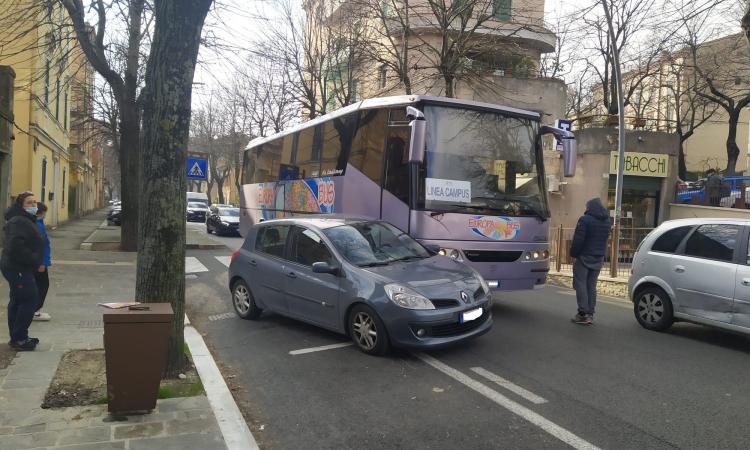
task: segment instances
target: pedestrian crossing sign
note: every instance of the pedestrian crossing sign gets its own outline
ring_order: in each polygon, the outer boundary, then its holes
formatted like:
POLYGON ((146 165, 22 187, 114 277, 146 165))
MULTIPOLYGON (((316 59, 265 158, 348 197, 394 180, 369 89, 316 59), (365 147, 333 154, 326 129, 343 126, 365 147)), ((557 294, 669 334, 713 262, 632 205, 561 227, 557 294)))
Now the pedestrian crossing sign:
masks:
POLYGON ((202 157, 194 156, 189 156, 187 159, 187 170, 186 174, 189 179, 203 180, 207 180, 207 159, 202 157))

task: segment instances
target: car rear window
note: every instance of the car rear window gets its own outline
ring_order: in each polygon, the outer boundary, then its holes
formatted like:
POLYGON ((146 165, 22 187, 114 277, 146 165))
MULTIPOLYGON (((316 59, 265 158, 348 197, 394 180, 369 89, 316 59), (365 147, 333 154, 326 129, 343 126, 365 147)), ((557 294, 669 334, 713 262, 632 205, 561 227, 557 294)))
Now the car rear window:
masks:
POLYGON ((684 226, 669 230, 656 239, 651 249, 652 251, 668 253, 674 253, 677 249, 679 245, 692 228, 692 226, 684 226))
POLYGON ((275 226, 265 226, 259 230, 256 238, 255 247, 256 251, 264 253, 281 258, 283 257, 286 240, 289 229, 289 225, 279 225, 275 226))

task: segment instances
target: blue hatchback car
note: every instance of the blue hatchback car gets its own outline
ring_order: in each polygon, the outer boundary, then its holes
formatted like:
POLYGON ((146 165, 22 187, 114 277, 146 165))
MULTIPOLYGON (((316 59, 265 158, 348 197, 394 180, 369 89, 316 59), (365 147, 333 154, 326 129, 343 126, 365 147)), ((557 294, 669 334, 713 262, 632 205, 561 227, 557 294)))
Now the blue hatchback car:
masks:
POLYGON ((306 216, 296 218, 268 221, 252 226, 242 247, 234 252, 229 269, 229 282, 235 311, 243 319, 258 319, 264 309, 350 336, 356 346, 366 354, 385 355, 391 346, 419 349, 435 348, 457 343, 487 333, 492 327, 491 298, 489 286, 475 270, 451 258, 437 255, 394 226, 381 221, 333 216, 306 216))

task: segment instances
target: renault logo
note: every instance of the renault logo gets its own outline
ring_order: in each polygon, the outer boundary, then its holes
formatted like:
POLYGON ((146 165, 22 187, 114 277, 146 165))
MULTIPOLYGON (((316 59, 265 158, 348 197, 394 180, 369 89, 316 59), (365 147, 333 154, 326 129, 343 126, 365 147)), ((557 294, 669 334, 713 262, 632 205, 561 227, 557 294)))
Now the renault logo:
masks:
POLYGON ((460 295, 461 299, 465 302, 463 303, 468 303, 470 302, 470 298, 468 294, 466 292, 462 291, 461 290, 460 295))

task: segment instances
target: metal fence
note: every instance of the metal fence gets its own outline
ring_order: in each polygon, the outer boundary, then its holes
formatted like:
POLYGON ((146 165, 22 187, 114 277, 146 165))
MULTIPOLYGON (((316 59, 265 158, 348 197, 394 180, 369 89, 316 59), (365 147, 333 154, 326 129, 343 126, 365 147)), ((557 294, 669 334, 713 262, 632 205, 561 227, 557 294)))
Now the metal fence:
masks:
MULTIPOLYGON (((627 278, 630 274, 633 258, 638 246, 654 228, 621 228, 619 238, 619 249, 617 257, 613 257, 614 251, 613 238, 615 231, 613 226, 607 245, 607 253, 605 257, 605 266, 602 270, 602 274, 615 278, 627 278)), ((572 267, 574 260, 569 253, 575 229, 560 227, 552 230, 550 255, 552 270, 559 272, 572 272, 572 267)))
POLYGON ((702 182, 678 185, 675 197, 675 202, 708 206, 744 209, 750 207, 750 180, 739 180, 735 178, 725 179, 713 186, 709 186, 702 182))

